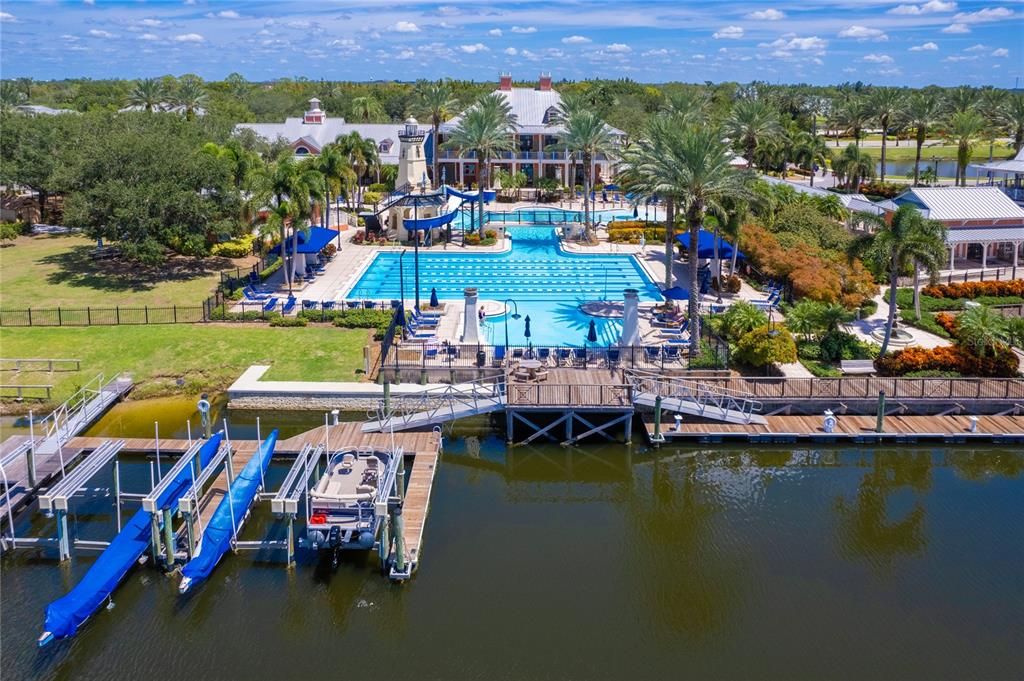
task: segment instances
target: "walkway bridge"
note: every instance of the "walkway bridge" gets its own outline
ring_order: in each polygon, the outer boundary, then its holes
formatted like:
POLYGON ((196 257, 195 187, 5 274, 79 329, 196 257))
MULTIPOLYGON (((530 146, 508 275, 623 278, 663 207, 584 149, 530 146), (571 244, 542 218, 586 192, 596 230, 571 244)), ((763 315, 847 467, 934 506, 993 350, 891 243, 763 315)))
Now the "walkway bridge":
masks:
POLYGON ((665 376, 656 373, 631 370, 624 373, 631 387, 633 404, 651 407, 659 405, 663 409, 723 422, 747 425, 754 424, 762 425, 766 423, 765 418, 758 413, 762 410, 762 403, 754 399, 751 393, 717 386, 704 381, 665 376))
POLYGON ((414 395, 384 401, 375 414, 376 418, 363 424, 362 429, 363 433, 399 431, 436 425, 462 418, 490 413, 504 409, 506 402, 504 390, 505 375, 425 390, 414 395))

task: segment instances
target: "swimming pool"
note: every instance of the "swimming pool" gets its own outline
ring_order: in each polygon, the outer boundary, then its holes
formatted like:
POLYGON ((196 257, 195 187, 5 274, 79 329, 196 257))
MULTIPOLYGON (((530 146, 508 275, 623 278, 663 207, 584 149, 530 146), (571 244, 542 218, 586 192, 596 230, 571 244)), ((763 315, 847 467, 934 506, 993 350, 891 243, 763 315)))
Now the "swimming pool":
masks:
MULTIPOLYGON (((485 216, 485 224, 525 223, 540 225, 569 223, 573 222, 578 223, 583 221, 583 211, 555 208, 522 208, 517 210, 507 211, 488 211, 485 216)), ((596 210, 592 212, 594 222, 609 222, 613 220, 620 220, 633 219, 632 213, 624 210, 596 210)))
MULTIPOLYGON (((512 238, 512 250, 504 253, 472 253, 461 250, 442 252, 420 252, 419 259, 421 301, 429 300, 433 288, 441 300, 462 300, 465 287, 477 286, 481 300, 514 300, 523 319, 507 319, 510 344, 525 344, 525 316, 530 315, 531 341, 534 345, 584 345, 591 319, 595 319, 599 344, 616 343, 621 332, 621 320, 595 318, 580 312, 579 306, 582 302, 601 300, 622 301, 624 288, 637 288, 641 302, 662 300, 659 290, 632 255, 579 255, 562 251, 554 227, 516 226, 507 229, 512 238)), ((400 252, 383 252, 378 254, 346 297, 350 299, 396 299, 402 296, 400 271, 404 272, 405 296, 410 301, 414 296, 414 253, 409 249, 400 268, 400 252)), ((487 319, 482 330, 491 344, 504 344, 505 317, 487 319)))

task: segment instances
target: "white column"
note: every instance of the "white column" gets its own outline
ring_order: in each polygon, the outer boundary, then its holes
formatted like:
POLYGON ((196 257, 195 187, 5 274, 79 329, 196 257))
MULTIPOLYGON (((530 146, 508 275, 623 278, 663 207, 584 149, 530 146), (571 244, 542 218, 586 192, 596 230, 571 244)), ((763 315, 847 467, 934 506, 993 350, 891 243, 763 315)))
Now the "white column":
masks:
POLYGON ((466 288, 464 291, 465 300, 464 317, 464 324, 461 342, 468 345, 481 344, 481 338, 477 306, 478 301, 477 288, 466 288))
POLYGON ((1013 267, 1018 267, 1018 261, 1020 246, 1020 242, 1013 242, 1013 267))
POLYGON ((956 246, 951 244, 950 248, 949 269, 951 270, 955 270, 955 254, 956 246))
POLYGON ((624 309, 622 333, 619 340, 619 346, 635 346, 640 344, 640 337, 638 319, 638 291, 635 289, 624 289, 624 309))
POLYGON ((987 254, 990 244, 988 243, 982 243, 983 248, 982 255, 982 269, 986 269, 987 265, 987 254))

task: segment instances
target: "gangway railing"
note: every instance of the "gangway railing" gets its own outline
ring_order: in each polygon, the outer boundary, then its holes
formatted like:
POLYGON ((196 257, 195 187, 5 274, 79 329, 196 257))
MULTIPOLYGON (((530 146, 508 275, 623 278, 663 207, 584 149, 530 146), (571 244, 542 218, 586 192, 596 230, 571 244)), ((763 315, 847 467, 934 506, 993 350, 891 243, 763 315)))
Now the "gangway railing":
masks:
POLYGON ((723 414, 731 412, 744 418, 749 422, 763 407, 761 402, 755 399, 752 394, 744 391, 720 387, 696 380, 672 377, 646 372, 633 370, 625 372, 627 381, 632 385, 634 397, 644 394, 659 396, 665 399, 677 399, 695 404, 702 414, 710 407, 714 407, 723 414))
POLYGON ((37 447, 51 452, 59 449, 101 414, 132 385, 129 379, 106 382, 103 373, 98 375, 81 387, 78 391, 37 424, 44 430, 37 447))
MULTIPOLYGON (((439 420, 443 421, 467 415, 463 413, 455 413, 460 406, 473 413, 482 413, 485 409, 490 410, 505 403, 504 376, 485 378, 466 383, 448 385, 423 391, 413 396, 391 398, 389 406, 381 399, 375 414, 371 412, 371 418, 376 417, 376 426, 381 430, 387 429, 398 430, 416 425, 432 425, 439 420)), ((372 421, 365 425, 372 425, 372 421)))

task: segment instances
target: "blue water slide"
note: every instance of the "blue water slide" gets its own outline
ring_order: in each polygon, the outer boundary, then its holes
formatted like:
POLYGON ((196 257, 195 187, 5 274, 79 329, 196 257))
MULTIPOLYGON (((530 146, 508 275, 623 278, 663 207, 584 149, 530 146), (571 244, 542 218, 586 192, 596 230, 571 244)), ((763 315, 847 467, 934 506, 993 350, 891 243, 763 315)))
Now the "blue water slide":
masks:
POLYGON ((233 481, 227 495, 222 499, 204 531, 195 555, 182 569, 183 578, 179 586, 179 593, 185 593, 193 586, 207 579, 223 556, 231 547, 235 529, 240 527, 258 493, 278 439, 278 430, 274 429, 267 437, 233 481))
MULTIPOLYGON (((462 192, 446 185, 444 187, 447 194, 461 199, 466 202, 475 202, 479 200, 479 192, 475 191, 471 192, 462 192)), ((483 192, 483 199, 485 203, 492 203, 496 198, 496 190, 485 190, 483 192)))
MULTIPOLYGON (((39 638, 39 645, 43 646, 57 639, 73 636, 89 617, 95 612, 117 587, 132 566, 150 546, 150 514, 141 508, 131 518, 89 569, 78 584, 66 595, 48 605, 45 616, 45 631, 39 638)), ((163 494, 157 498, 158 509, 176 511, 178 499, 186 493, 192 482, 192 469, 188 467, 181 471, 163 494)), ((217 452, 223 438, 223 433, 218 433, 200 447, 199 454, 201 466, 205 467, 217 452)))

